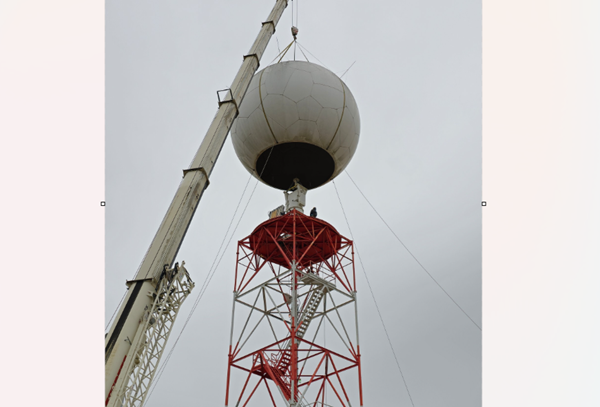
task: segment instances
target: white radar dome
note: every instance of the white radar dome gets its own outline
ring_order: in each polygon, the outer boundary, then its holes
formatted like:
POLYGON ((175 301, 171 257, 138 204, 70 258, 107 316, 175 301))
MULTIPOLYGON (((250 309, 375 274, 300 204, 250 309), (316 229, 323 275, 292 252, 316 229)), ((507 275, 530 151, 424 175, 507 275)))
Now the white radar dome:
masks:
POLYGON ((354 97, 344 82, 332 72, 316 64, 300 61, 289 61, 269 66, 255 74, 239 109, 239 114, 231 130, 231 137, 237 156, 248 171, 267 185, 284 190, 291 187, 295 177, 308 189, 316 188, 335 178, 348 165, 357 147, 360 129, 359 111, 354 97))

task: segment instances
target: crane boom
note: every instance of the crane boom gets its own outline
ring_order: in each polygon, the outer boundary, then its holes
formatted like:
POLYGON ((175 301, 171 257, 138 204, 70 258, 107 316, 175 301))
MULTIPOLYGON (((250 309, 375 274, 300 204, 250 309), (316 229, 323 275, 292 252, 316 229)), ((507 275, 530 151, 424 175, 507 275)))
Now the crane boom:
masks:
MULTIPOLYGON (((188 169, 184 170, 183 178, 163 220, 133 280, 127 282, 128 292, 105 339, 105 394, 107 406, 133 405, 141 406, 154 373, 146 371, 142 395, 127 403, 128 382, 134 380, 131 376, 139 360, 144 360, 144 353, 156 347, 147 331, 153 325, 148 322, 149 315, 162 302, 173 304, 167 297, 174 294, 164 291, 165 281, 160 277, 164 268, 173 264, 203 193, 209 183, 209 178, 252 78, 259 66, 260 60, 283 12, 289 0, 276 0, 274 7, 262 27, 248 54, 244 56, 243 62, 237 74, 222 100, 219 96, 219 108, 205 136, 188 169)), ((171 309, 168 324, 162 324, 170 329, 179 308, 178 304, 171 309)), ((194 286, 190 279, 182 294, 177 299, 179 305, 194 286)), ((156 369, 161 351, 151 365, 156 369)), ((162 338, 168 338, 169 331, 165 331, 162 338)), ((164 348, 165 339, 160 348, 164 348)))

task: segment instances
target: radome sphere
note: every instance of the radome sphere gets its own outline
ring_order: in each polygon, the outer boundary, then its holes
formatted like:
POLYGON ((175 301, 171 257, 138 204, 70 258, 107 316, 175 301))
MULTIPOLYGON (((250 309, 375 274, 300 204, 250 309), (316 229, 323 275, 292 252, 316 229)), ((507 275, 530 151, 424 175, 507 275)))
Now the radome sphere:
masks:
POLYGON ((332 72, 318 65, 302 61, 287 61, 269 66, 255 74, 239 109, 239 114, 231 130, 231 137, 237 156, 248 171, 267 185, 284 190, 292 186, 294 178, 298 178, 301 184, 310 189, 317 188, 339 175, 349 163, 357 147, 360 129, 360 120, 357 104, 346 84, 332 72))

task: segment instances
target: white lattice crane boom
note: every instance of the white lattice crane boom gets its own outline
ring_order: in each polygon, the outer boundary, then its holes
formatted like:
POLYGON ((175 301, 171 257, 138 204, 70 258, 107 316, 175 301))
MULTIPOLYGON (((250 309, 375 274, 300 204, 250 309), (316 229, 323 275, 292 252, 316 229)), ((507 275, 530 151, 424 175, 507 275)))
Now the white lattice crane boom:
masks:
POLYGON ((244 60, 230 88, 219 97, 219 108, 189 168, 184 170, 183 179, 134 279, 127 282, 128 292, 105 339, 105 394, 107 406, 142 406, 180 305, 194 286, 185 268, 176 274, 160 278, 164 269, 170 270, 204 191, 209 183, 209 178, 233 122, 239 112, 238 108, 259 65, 260 60, 289 0, 277 0, 273 8, 244 60))

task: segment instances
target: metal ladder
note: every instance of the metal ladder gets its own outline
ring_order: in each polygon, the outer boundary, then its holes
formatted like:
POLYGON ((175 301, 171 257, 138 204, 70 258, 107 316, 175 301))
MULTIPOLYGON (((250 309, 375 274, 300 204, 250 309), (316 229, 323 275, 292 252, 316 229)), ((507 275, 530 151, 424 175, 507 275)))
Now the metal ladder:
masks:
MULTIPOLYGON (((309 299, 301 313, 300 323, 295 336, 302 339, 306 332, 310 323, 315 315, 316 311, 327 291, 334 287, 331 283, 313 274, 307 274, 302 275, 301 281, 319 287, 312 291, 309 299)), ((291 359, 291 339, 286 341, 283 347, 279 358, 274 358, 275 362, 273 366, 276 369, 283 375, 287 373, 291 359)))

